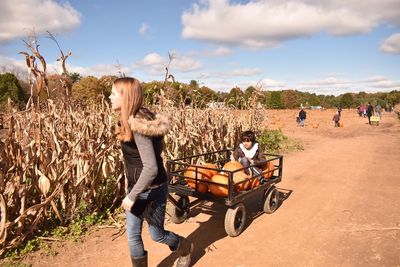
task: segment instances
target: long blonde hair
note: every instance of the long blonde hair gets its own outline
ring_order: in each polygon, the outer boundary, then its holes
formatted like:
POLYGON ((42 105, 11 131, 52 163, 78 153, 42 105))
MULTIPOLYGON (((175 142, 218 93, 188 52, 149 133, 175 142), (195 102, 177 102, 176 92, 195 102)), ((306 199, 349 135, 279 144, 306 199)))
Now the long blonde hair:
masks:
POLYGON ((135 116, 139 110, 143 105, 144 97, 143 92, 143 88, 141 84, 137 79, 129 77, 117 78, 113 83, 114 88, 120 93, 122 97, 120 115, 120 121, 121 125, 117 134, 117 139, 124 142, 131 141, 133 136, 131 129, 129 125, 128 120, 130 116, 135 116))

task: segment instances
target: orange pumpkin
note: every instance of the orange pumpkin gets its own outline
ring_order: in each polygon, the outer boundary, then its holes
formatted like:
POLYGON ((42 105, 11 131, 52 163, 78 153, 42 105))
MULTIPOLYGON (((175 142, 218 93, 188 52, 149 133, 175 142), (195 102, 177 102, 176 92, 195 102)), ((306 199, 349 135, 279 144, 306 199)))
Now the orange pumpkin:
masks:
POLYGON ((217 165, 215 164, 210 163, 206 163, 202 165, 200 165, 208 168, 211 168, 216 170, 207 169, 199 167, 198 169, 201 170, 202 173, 210 179, 210 178, 216 174, 217 174, 218 171, 216 169, 218 169, 217 165))
POLYGON ((240 171, 233 174, 233 180, 236 185, 235 184, 234 190, 237 191, 243 191, 249 189, 250 185, 251 187, 251 182, 250 180, 245 182, 241 183, 240 182, 241 182, 249 178, 244 172, 240 172, 240 171))
MULTIPOLYGON (((240 162, 234 161, 229 161, 231 162, 227 162, 223 167, 223 170, 234 172, 233 175, 233 180, 235 184, 244 180, 248 178, 248 175, 245 174, 244 170, 236 171, 243 168, 243 166, 240 162)), ((235 191, 240 191, 247 190, 251 185, 251 181, 249 181, 236 185, 235 187, 235 191)))
MULTIPOLYGON (((208 191, 208 184, 204 182, 199 182, 202 180, 208 180, 210 179, 209 172, 204 172, 209 170, 198 168, 197 169, 198 188, 198 192, 204 193, 208 191)), ((192 166, 185 171, 184 175, 188 186, 194 189, 196 188, 196 180, 195 182, 196 176, 196 167, 192 166)))
MULTIPOLYGON (((235 171, 239 169, 242 169, 243 167, 243 166, 240 162, 234 161, 229 161, 231 162, 227 162, 223 167, 223 170, 230 171, 235 171)), ((242 171, 244 171, 243 169, 242 171)))
POLYGON ((268 179, 272 177, 274 172, 274 168, 275 168, 273 163, 272 161, 268 161, 267 163, 263 165, 262 170, 264 172, 264 176, 267 180, 268 179))
POLYGON ((226 197, 228 194, 228 175, 224 173, 216 173, 211 179, 212 182, 218 183, 219 184, 215 184, 209 183, 209 189, 211 193, 217 196, 226 197))
POLYGON ((258 178, 255 178, 251 181, 250 188, 254 188, 260 185, 260 182, 258 178))

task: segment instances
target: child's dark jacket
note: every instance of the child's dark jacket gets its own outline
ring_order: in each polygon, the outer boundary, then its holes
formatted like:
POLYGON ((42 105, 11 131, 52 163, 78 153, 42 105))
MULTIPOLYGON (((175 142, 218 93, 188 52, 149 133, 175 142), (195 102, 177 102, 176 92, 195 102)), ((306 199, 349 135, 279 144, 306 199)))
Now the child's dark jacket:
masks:
MULTIPOLYGON (((254 165, 258 167, 262 167, 265 163, 266 162, 266 158, 262 149, 259 145, 258 148, 253 158, 251 159, 254 161, 254 165)), ((234 150, 233 155, 234 159, 239 162, 239 158, 242 158, 246 156, 240 147, 238 147, 234 150)))

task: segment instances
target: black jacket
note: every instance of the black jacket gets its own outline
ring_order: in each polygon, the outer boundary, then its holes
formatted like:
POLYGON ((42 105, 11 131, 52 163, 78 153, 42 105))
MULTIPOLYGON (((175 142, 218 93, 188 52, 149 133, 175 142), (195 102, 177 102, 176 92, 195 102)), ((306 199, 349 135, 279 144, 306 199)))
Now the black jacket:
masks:
POLYGON ((306 119, 306 112, 303 110, 302 109, 299 113, 299 118, 302 119, 306 119))
POLYGON ((130 117, 129 122, 132 131, 134 135, 137 134, 144 136, 144 138, 150 138, 153 148, 157 166, 150 166, 150 169, 157 170, 156 176, 150 175, 153 177, 140 177, 143 169, 143 164, 135 139, 128 142, 121 142, 122 151, 127 174, 128 185, 128 189, 133 200, 135 200, 138 194, 146 190, 148 188, 137 188, 131 192, 131 190, 138 181, 139 177, 146 180, 141 182, 140 184, 145 184, 153 187, 161 184, 167 182, 167 176, 161 155, 163 148, 163 137, 169 130, 169 124, 168 119, 160 115, 155 115, 144 109, 141 109, 135 117, 130 117))

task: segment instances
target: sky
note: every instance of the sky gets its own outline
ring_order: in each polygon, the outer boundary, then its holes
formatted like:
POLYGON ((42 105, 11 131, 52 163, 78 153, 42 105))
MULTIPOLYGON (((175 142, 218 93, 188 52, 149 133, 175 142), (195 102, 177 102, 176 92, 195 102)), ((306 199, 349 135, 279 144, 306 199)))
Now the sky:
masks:
POLYGON ((140 1, 118 0, 113 1, 101 0, 0 0, 0 72, 12 71, 27 74, 24 57, 19 52, 28 50, 23 40, 29 42, 32 32, 36 33, 40 51, 46 59, 49 72, 61 73, 60 63, 56 60, 60 55, 57 44, 46 36, 46 31, 50 31, 56 38, 64 53, 73 52, 67 60, 68 71, 77 72, 84 76, 90 75, 97 76, 123 74, 135 77, 144 82, 164 80, 166 65, 177 81, 188 83, 195 79, 200 86, 207 86, 215 90, 227 92, 237 86, 244 90, 249 86, 258 86, 264 90, 294 89, 313 93, 338 95, 347 92, 387 92, 400 89, 400 0, 250 0, 246 1, 232 0, 154 0, 140 1))

